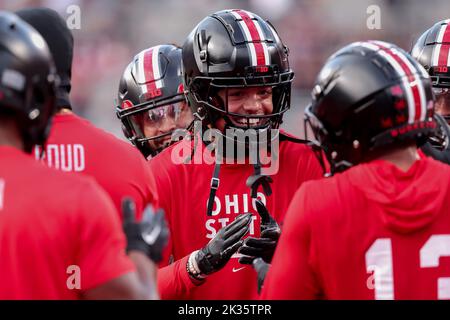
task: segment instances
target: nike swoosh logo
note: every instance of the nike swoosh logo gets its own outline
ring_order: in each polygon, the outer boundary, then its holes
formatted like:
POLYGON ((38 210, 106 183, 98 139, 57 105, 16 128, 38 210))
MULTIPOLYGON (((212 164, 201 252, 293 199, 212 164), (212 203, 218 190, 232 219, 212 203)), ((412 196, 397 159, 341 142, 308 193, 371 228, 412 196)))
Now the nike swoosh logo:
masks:
POLYGON ((234 268, 233 267, 232 272, 239 272, 239 271, 244 269, 247 267, 243 266, 245 267, 238 268, 234 268))

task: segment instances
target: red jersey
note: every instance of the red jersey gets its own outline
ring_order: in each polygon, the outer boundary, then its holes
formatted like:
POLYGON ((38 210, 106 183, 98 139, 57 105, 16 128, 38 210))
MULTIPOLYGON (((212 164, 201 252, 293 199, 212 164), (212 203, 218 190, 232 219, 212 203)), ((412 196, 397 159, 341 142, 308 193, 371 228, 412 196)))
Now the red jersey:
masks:
POLYGON ((83 291, 88 290, 134 270, 134 266, 125 253, 125 239, 113 204, 104 191, 90 178, 66 174, 46 167, 18 149, 0 146, 0 299, 78 299, 83 291))
POLYGON ((262 299, 271 299, 446 299, 450 297, 450 167, 427 157, 415 162, 408 171, 404 172, 389 162, 379 160, 356 166, 331 178, 304 184, 295 196, 288 210, 284 229, 264 285, 262 299))
MULTIPOLYGON (((121 213, 121 202, 124 196, 128 196, 134 199, 139 219, 144 207, 150 202, 156 205, 157 196, 154 179, 148 168, 148 164, 136 148, 131 145, 96 127, 86 120, 72 113, 58 114, 54 117, 51 132, 47 142, 43 161, 49 166, 63 171, 81 173, 94 177, 100 186, 108 193, 117 209, 121 213)), ((38 148, 36 148, 36 158, 40 156, 38 148)))
MULTIPOLYGON (((253 164, 222 164, 219 176, 220 181, 215 198, 212 215, 207 217, 207 202, 210 192, 210 184, 214 169, 213 160, 209 163, 174 164, 173 157, 182 149, 187 146, 190 151, 191 142, 185 140, 170 147, 151 160, 151 164, 159 192, 160 204, 165 210, 171 234, 171 239, 168 249, 175 259, 174 263, 159 270, 158 277, 159 291, 162 299, 250 299, 257 298, 256 274, 251 266, 238 263, 239 254, 235 254, 223 269, 209 276, 203 284, 195 286, 186 272, 186 260, 193 251, 200 249, 208 243, 220 229, 233 221, 237 215, 247 212, 255 213, 250 228, 249 235, 259 237, 260 229, 260 220, 251 197, 251 190, 246 185, 247 178, 254 174, 253 164)), ((280 141, 278 171, 272 175, 272 196, 265 196, 261 190, 257 196, 265 203, 272 216, 281 224, 288 206, 296 190, 305 181, 322 177, 322 170, 313 152, 308 146, 287 141, 280 141)), ((203 155, 204 145, 200 142, 194 157, 203 155)))

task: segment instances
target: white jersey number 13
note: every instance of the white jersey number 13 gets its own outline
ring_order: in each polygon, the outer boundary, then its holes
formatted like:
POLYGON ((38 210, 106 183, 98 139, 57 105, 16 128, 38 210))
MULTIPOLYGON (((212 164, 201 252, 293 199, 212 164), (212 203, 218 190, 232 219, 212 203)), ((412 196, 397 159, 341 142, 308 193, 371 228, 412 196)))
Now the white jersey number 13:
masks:
MULTIPOLYGON (((367 272, 373 272, 373 288, 375 292, 375 300, 394 300, 394 286, 393 269, 392 248, 391 239, 387 238, 382 238, 376 240, 365 254, 367 272)), ((420 250, 420 268, 431 268, 439 266, 439 257, 450 256, 450 235, 432 235, 420 250)), ((450 299, 450 277, 442 277, 437 279, 437 283, 438 291, 437 295, 438 299, 450 299)))

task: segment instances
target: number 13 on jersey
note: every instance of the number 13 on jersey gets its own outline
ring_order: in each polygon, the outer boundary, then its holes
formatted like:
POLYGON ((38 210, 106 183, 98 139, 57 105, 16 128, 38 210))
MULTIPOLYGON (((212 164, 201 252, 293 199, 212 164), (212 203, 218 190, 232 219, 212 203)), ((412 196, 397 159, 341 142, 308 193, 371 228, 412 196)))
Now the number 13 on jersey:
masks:
MULTIPOLYGON (((395 282, 393 274, 393 270, 392 245, 392 241, 388 238, 380 238, 375 241, 366 253, 365 257, 366 263, 366 268, 367 272, 373 272, 373 288, 375 292, 375 300, 390 300, 394 299, 394 286, 395 282)), ((439 261, 440 257, 446 257, 450 256, 450 235, 432 235, 421 248, 419 252, 420 268, 435 268, 439 266, 439 261)), ((441 277, 437 279, 437 286, 438 290, 437 295, 438 299, 450 299, 450 277, 441 277)))

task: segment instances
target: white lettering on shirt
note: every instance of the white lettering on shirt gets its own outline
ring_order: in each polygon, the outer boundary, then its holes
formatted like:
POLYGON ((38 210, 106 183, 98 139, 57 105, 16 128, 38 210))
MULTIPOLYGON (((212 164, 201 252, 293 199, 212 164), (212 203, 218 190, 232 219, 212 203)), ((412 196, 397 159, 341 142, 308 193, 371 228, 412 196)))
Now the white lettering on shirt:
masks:
MULTIPOLYGON (((212 218, 208 219, 205 224, 206 231, 206 238, 210 239, 214 238, 217 232, 222 228, 234 221, 234 217, 240 214, 248 212, 249 205, 249 201, 251 201, 253 210, 256 214, 252 218, 249 228, 249 235, 255 235, 255 229, 254 224, 257 219, 256 207, 255 202, 257 200, 251 198, 249 194, 234 194, 232 195, 224 195, 222 201, 220 197, 216 196, 215 199, 215 205, 212 214, 212 218), (220 210, 225 207, 225 212, 220 210), (239 207, 244 210, 239 211, 239 207), (222 206, 223 200, 225 205, 222 206)), ((257 197, 266 205, 266 198, 264 193, 258 192, 257 197)))
POLYGON ((81 172, 85 170, 85 153, 84 146, 80 144, 48 144, 45 150, 43 159, 40 159, 40 148, 36 147, 35 151, 35 155, 36 159, 41 160, 50 167, 63 171, 68 172, 81 172))

